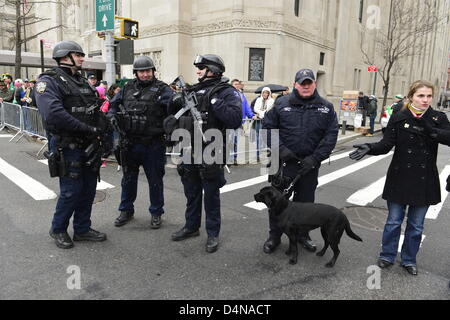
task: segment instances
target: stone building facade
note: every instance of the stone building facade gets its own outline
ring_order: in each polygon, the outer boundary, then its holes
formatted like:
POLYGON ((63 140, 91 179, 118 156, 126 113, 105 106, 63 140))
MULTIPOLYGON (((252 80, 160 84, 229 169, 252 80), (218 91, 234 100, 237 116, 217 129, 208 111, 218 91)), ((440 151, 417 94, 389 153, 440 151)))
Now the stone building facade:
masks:
MULTIPOLYGON (((182 73, 188 82, 196 82, 195 71, 192 64, 196 54, 209 53, 219 54, 226 63, 226 77, 244 80, 246 93, 250 98, 255 88, 268 83, 275 83, 292 87, 295 73, 299 68, 310 68, 316 72, 320 94, 337 104, 343 90, 361 90, 368 94, 375 92, 378 97, 383 96, 383 84, 379 76, 374 86, 374 73, 369 73, 361 49, 361 43, 373 57, 376 53, 374 48, 376 35, 389 27, 390 0, 233 0, 227 1, 205 0, 116 0, 116 16, 131 18, 140 22, 140 38, 134 41, 135 55, 143 54, 151 56, 155 61, 160 79, 169 82, 182 73), (375 22, 374 28, 367 29, 368 24, 375 22)), ((428 79, 441 90, 446 86, 449 50, 450 46, 449 0, 435 0, 436 5, 446 14, 447 20, 426 37, 418 40, 416 56, 401 60, 394 72, 389 92, 391 97, 399 93, 405 94, 409 84, 416 79, 428 79)), ((36 13, 50 19, 34 27, 42 30, 60 22, 65 28, 50 31, 42 36, 54 42, 67 39, 79 41, 91 57, 101 59, 105 52, 103 40, 98 37, 95 31, 95 0, 63 0, 64 5, 52 4, 36 4, 36 13)), ((132 77, 132 66, 122 66, 118 76, 132 77)), ((416 5, 420 0, 404 0, 416 5)), ((30 45, 31 50, 39 50, 35 45, 30 45)), ((47 54, 51 55, 51 49, 47 49, 47 54)))

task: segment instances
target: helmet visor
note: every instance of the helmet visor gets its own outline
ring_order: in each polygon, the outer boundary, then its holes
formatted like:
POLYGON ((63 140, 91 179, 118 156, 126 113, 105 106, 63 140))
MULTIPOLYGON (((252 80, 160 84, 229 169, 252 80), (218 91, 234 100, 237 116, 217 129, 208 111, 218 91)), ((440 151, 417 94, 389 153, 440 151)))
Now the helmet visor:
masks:
POLYGON ((198 54, 194 62, 194 65, 201 64, 206 64, 208 60, 206 60, 203 56, 199 55, 198 54))

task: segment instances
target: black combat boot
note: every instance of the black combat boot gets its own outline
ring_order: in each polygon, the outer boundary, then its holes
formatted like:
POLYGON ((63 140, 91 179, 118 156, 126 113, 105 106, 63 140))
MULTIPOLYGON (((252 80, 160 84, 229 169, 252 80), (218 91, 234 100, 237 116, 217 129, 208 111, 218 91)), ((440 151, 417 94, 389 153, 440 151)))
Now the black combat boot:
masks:
POLYGON ((106 234, 104 233, 99 232, 90 228, 88 232, 81 234, 74 234, 73 239, 75 241, 91 241, 98 242, 105 241, 107 238, 106 234))
POLYGON ((67 249, 73 248, 74 246, 72 239, 70 237, 67 232, 59 233, 54 233, 52 232, 54 231, 50 230, 49 234, 55 241, 55 243, 58 248, 67 249))
POLYGON ((281 241, 280 239, 275 239, 271 237, 269 237, 266 241, 263 246, 263 251, 268 254, 272 253, 276 248, 280 245, 281 241))
POLYGON ((152 215, 151 219, 150 228, 154 229, 158 229, 160 228, 162 224, 162 220, 160 215, 152 215))
POLYGON ((172 240, 175 241, 180 241, 186 239, 190 237, 199 236, 199 230, 192 231, 184 227, 183 228, 176 232, 172 234, 172 240))
POLYGON ((126 224, 131 220, 133 219, 134 215, 134 213, 127 212, 123 211, 121 211, 119 217, 115 220, 114 224, 116 227, 120 227, 126 224))
POLYGON ((207 242, 206 245, 206 250, 208 253, 212 253, 216 251, 217 251, 219 243, 218 237, 216 237, 208 236, 207 242))

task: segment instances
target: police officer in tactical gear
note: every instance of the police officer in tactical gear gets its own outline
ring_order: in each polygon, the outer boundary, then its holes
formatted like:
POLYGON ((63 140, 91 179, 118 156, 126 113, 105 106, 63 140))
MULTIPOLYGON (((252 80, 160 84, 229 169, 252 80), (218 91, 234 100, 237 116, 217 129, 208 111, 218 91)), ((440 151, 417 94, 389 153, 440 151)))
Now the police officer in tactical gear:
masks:
MULTIPOLYGON (((92 206, 96 192, 97 179, 101 162, 93 160, 92 155, 86 153, 86 149, 92 145, 99 146, 99 140, 106 127, 107 122, 102 121, 102 113, 99 109, 97 92, 79 72, 84 61, 85 54, 80 45, 72 41, 63 41, 56 44, 53 51, 53 57, 57 62, 58 66, 41 74, 36 85, 36 96, 37 106, 41 114, 50 137, 48 158, 51 176, 59 176, 60 182, 60 193, 53 219, 50 234, 59 248, 67 249, 73 247, 73 242, 67 232, 70 218, 73 214, 73 226, 74 230, 73 241, 106 241, 106 234, 91 229, 91 214, 92 206)), ((91 148, 94 154, 98 149, 91 148)))
MULTIPOLYGON (((209 254, 218 250, 221 221, 220 204, 220 188, 224 186, 226 182, 224 175, 224 164, 226 160, 224 150, 219 150, 214 161, 206 163, 203 158, 195 162, 192 156, 188 163, 183 156, 183 163, 177 167, 184 187, 184 192, 187 199, 187 207, 185 213, 186 223, 180 230, 172 234, 172 241, 179 241, 198 235, 201 224, 202 201, 203 193, 206 218, 206 226, 207 236, 206 250, 209 254)), ((204 134, 209 128, 219 130, 222 141, 225 141, 225 129, 237 129, 241 124, 242 119, 241 102, 239 94, 222 75, 225 71, 225 66, 223 61, 219 56, 211 54, 197 56, 194 63, 197 68, 198 83, 186 89, 190 93, 194 93, 197 101, 197 109, 201 114, 202 121, 201 128, 204 134)), ((202 140, 200 144, 203 150, 212 141, 204 140, 204 136, 198 132, 199 126, 194 124, 194 117, 188 110, 179 118, 178 127, 189 132, 191 139, 191 146, 195 146, 198 139, 202 140)), ((169 113, 173 116, 185 105, 180 105, 179 96, 175 96, 169 107, 169 113)))
POLYGON ((115 152, 123 170, 121 201, 119 207, 120 215, 115 221, 115 226, 120 227, 129 222, 134 216, 134 201, 136 200, 139 170, 141 165, 146 175, 149 187, 151 204, 149 208, 151 219, 150 228, 155 229, 161 228, 161 217, 164 212, 163 178, 165 174, 165 165, 166 161, 165 152, 163 121, 167 115, 167 107, 173 93, 169 86, 155 77, 156 68, 152 60, 146 56, 139 56, 134 60, 133 68, 136 78, 128 82, 123 89, 112 99, 110 106, 109 117, 120 134, 118 150, 115 152))
MULTIPOLYGON (((283 191, 293 182, 293 202, 315 202, 315 191, 318 184, 318 175, 321 162, 329 157, 337 142, 338 130, 338 123, 336 113, 332 104, 320 96, 316 88, 315 74, 309 69, 300 69, 295 76, 294 89, 291 94, 278 98, 272 109, 267 112, 263 120, 263 128, 268 130, 269 144, 271 144, 270 134, 272 130, 279 130, 279 145, 270 147, 279 148, 280 164, 280 171, 270 179, 273 186, 283 191), (297 182, 293 181, 298 177, 297 182)), ((269 237, 264 244, 263 249, 265 253, 271 253, 277 248, 281 241, 282 230, 278 227, 275 217, 269 215, 269 237)), ((308 233, 301 233, 299 240, 308 251, 314 252, 316 247, 310 238, 308 233)))

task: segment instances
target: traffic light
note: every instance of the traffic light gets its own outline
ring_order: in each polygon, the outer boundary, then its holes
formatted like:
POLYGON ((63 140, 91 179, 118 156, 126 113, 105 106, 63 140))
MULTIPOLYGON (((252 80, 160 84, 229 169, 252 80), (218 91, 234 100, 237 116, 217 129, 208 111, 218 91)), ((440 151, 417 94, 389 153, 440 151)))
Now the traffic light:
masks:
POLYGON ((115 61, 116 61, 121 65, 129 65, 133 64, 134 58, 134 44, 133 40, 132 40, 126 39, 128 40, 115 40, 114 43, 116 45, 115 54, 115 61))
POLYGON ((139 22, 134 20, 124 18, 124 19, 121 20, 121 36, 125 38, 134 39, 135 39, 139 37, 139 22))

